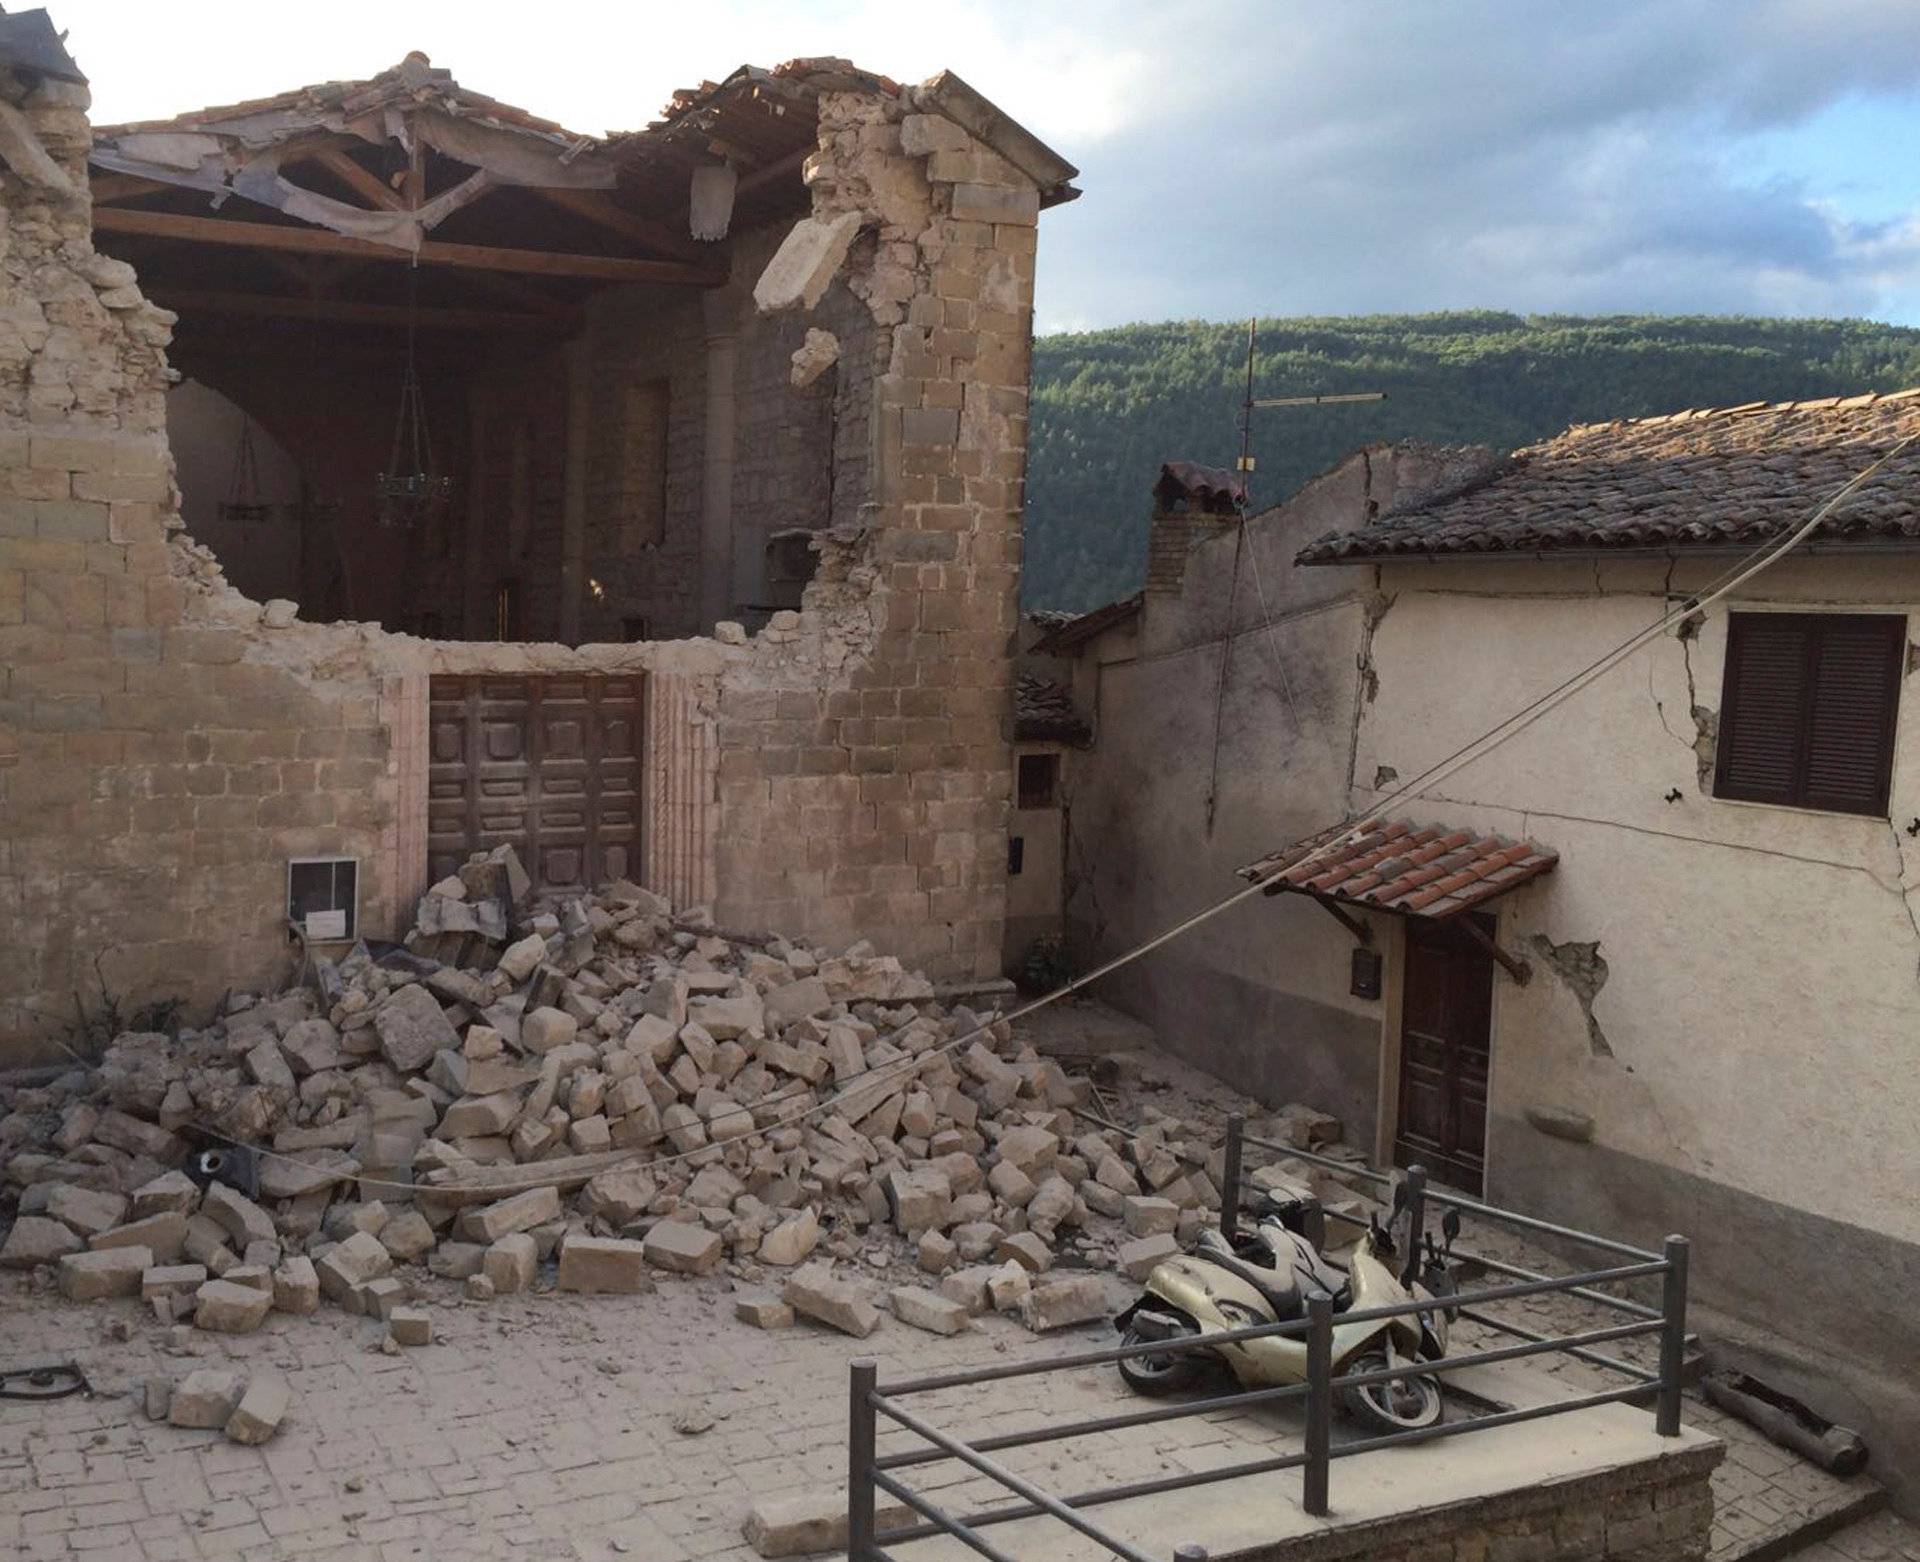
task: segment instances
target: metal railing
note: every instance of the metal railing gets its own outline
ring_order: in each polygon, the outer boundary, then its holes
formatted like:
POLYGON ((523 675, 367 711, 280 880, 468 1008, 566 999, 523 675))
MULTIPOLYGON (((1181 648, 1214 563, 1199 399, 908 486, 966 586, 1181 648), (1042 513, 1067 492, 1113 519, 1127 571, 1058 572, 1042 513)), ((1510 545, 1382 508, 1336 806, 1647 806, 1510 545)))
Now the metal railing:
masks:
MULTIPOLYGON (((1167 1562, 1101 1529, 1083 1511, 1113 1502, 1295 1468, 1302 1470, 1302 1509, 1321 1518, 1330 1512, 1330 1469, 1333 1461, 1391 1446, 1425 1442, 1622 1402, 1655 1400, 1655 1429, 1662 1437, 1679 1435, 1686 1320, 1688 1241, 1671 1235, 1660 1254, 1509 1211, 1429 1185, 1422 1167, 1406 1171, 1409 1266, 1418 1262, 1428 1204, 1450 1207, 1475 1218, 1593 1248, 1627 1261, 1566 1276, 1548 1276, 1479 1254, 1455 1253, 1505 1280, 1447 1297, 1338 1313, 1342 1325, 1415 1316, 1440 1306, 1519 1343, 1336 1376, 1333 1370, 1334 1302, 1323 1291, 1308 1295, 1306 1318, 1206 1334, 1188 1341, 1160 1340, 1008 1365, 920 1377, 881 1385, 874 1360, 856 1359, 850 1371, 848 1562, 898 1562, 887 1548, 938 1535, 950 1536, 990 1562, 1018 1562, 982 1532, 1015 1520, 1047 1515, 1095 1541, 1124 1562, 1167 1562), (1069 1423, 966 1439, 943 1431, 900 1403, 912 1395, 1107 1365, 1131 1358, 1211 1351, 1220 1345, 1280 1336, 1305 1337, 1306 1381, 1169 1403, 1069 1423), (1299 1450, 1205 1470, 1182 1472, 1054 1496, 990 1456, 1007 1450, 1295 1399, 1304 1403, 1305 1431, 1299 1450), (1566 1354, 1628 1378, 1626 1386, 1465 1419, 1333 1443, 1334 1406, 1342 1390, 1548 1354, 1566 1354), (1629 1321, 1566 1335, 1545 1335, 1486 1313, 1486 1305, 1553 1293, 1568 1294, 1625 1315, 1629 1321), (1019 1499, 978 1512, 956 1515, 907 1483, 898 1472, 947 1460, 961 1463, 1019 1499), (1592 1347, 1658 1334, 1659 1370, 1650 1372, 1592 1347), (877 1534, 876 1509, 882 1493, 919 1515, 919 1522, 877 1534), (875 1446, 882 1419, 916 1436, 925 1446, 882 1455, 875 1446), (1661 1305, 1656 1308, 1599 1288, 1660 1279, 1661 1305)), ((1392 1175, 1246 1136, 1238 1116, 1228 1120, 1221 1227, 1231 1237, 1240 1212, 1243 1150, 1249 1145, 1389 1187, 1392 1175)), ((1173 1562, 1206 1562, 1200 1546, 1180 1545, 1173 1562)), ((1363 1226, 1369 1223, 1338 1210, 1325 1216, 1363 1226)))

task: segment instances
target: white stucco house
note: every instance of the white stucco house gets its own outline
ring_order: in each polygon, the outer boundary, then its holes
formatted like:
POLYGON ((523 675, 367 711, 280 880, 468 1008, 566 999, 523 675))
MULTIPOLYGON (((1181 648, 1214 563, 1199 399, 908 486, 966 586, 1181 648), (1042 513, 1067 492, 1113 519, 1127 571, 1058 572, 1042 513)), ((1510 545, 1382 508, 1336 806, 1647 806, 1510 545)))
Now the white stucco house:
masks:
POLYGON ((1404 446, 1362 451, 1277 508, 1193 534, 1179 568, 1150 579, 1138 619, 1082 643, 1076 683, 1097 735, 1070 788, 1069 917, 1087 961, 1118 952, 1230 890, 1234 873, 1271 874, 1332 826, 1367 826, 1328 860, 1115 979, 1111 995, 1187 1055, 1265 1097, 1325 1104, 1381 1162, 1413 1162, 1503 1203, 1597 1231, 1693 1238, 1695 1290, 1726 1338, 1785 1337, 1772 1371, 1920 1462, 1911 1339, 1920 1291, 1920 709, 1911 675, 1920 610, 1920 443, 1899 453, 1794 554, 1706 613, 1687 613, 1596 684, 1437 786, 1397 799, 1404 784, 1715 582, 1920 428, 1920 392, 1717 409, 1583 426, 1505 458, 1404 446))

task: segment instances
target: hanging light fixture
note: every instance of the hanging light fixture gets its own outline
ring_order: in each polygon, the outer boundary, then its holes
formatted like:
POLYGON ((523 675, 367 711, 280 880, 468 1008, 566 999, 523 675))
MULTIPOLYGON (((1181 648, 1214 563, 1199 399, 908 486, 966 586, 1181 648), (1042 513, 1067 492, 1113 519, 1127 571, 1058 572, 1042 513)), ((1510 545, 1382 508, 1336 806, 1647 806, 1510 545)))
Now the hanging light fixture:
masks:
POLYGON ((217 506, 221 521, 249 525, 262 523, 270 517, 271 507, 261 496, 251 416, 243 412, 242 425, 226 499, 217 506))
POLYGON ((406 362, 389 467, 376 477, 377 516, 380 524, 391 529, 410 529, 448 501, 452 491, 452 478, 435 473, 423 394, 417 367, 416 339, 418 262, 409 268, 406 362))

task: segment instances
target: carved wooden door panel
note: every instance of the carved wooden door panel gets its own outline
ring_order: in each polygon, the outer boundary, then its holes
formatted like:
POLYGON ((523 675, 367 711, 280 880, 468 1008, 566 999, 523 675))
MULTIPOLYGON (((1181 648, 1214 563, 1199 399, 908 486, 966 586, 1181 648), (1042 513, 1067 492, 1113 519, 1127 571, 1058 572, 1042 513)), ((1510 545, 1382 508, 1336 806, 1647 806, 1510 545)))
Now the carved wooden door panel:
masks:
POLYGON ((638 675, 564 676, 435 676, 430 687, 428 858, 433 878, 455 871, 471 852, 512 844, 539 892, 563 895, 638 873, 641 788, 642 679, 638 675))
MULTIPOLYGON (((1490 954, 1460 927, 1410 918, 1407 925, 1403 991, 1398 1120, 1394 1160, 1401 1166, 1422 1162, 1436 1178, 1476 1195, 1483 1189, 1494 962, 1490 954)), ((1493 919, 1480 916, 1479 925, 1492 937, 1493 919)))

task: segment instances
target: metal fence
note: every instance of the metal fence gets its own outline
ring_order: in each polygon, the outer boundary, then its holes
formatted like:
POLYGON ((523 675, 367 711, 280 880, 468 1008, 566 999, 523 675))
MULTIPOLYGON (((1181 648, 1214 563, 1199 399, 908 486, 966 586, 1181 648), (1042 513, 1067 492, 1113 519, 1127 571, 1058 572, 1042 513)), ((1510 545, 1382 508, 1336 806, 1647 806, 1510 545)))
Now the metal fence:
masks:
MULTIPOLYGON (((983 1532, 1013 1520, 1049 1515, 1129 1562, 1167 1562, 1107 1533, 1083 1511, 1118 1501, 1299 1467, 1302 1472, 1302 1508, 1312 1516, 1328 1515, 1330 1467, 1336 1460, 1396 1445, 1430 1441, 1621 1402, 1654 1400, 1655 1429, 1662 1436, 1678 1436, 1686 1330, 1687 1240, 1670 1235, 1660 1254, 1540 1220, 1430 1186, 1421 1166, 1407 1170, 1408 1252, 1418 1260, 1429 1205, 1605 1253, 1619 1262, 1565 1276, 1548 1276, 1481 1254, 1456 1250, 1455 1256, 1504 1279, 1445 1299, 1458 1315, 1519 1343, 1336 1377, 1332 1370, 1333 1301, 1322 1292, 1308 1296, 1306 1318, 1207 1334, 1190 1341, 1155 1341, 1024 1363, 879 1383, 876 1363, 864 1358, 850 1364, 848 1562, 899 1562, 887 1548, 938 1535, 950 1536, 990 1562, 1018 1562, 983 1532), (1307 1381, 1143 1407, 1097 1418, 968 1440, 941 1430, 902 1402, 935 1391, 1112 1365, 1129 1357, 1162 1356, 1273 1336, 1305 1336, 1307 1381), (1288 1400, 1304 1403, 1305 1433, 1300 1450, 1197 1472, 1181 1472, 1056 1497, 991 1457, 1007 1450, 1288 1400), (1405 1377, 1557 1353, 1573 1356, 1628 1379, 1623 1386, 1548 1403, 1332 1444, 1331 1428, 1340 1391, 1405 1377), (1629 1321, 1566 1335, 1547 1335, 1487 1313, 1487 1305, 1552 1293, 1572 1295, 1624 1315, 1629 1321), (980 1512, 950 1513, 902 1478, 914 1466, 955 1460, 1006 1489, 1016 1500, 980 1512), (1660 1337, 1659 1369, 1651 1373, 1594 1347, 1650 1334, 1660 1337), (876 1534, 876 1503, 884 1493, 919 1515, 918 1523, 876 1534), (881 1456, 875 1446, 881 1420, 905 1429, 927 1446, 881 1456), (1659 1279, 1661 1303, 1657 1308, 1599 1288, 1659 1279)), ((1392 1175, 1247 1136, 1238 1116, 1228 1121, 1221 1226, 1231 1236, 1241 1209, 1243 1151, 1249 1146, 1391 1187, 1392 1175)), ((1431 1313, 1435 1300, 1337 1314, 1343 1324, 1431 1313)), ((1203 1548, 1183 1544, 1172 1553, 1176 1562, 1206 1562, 1203 1548)), ((1325 1218, 1367 1224, 1343 1212, 1324 1211, 1325 1218)))

